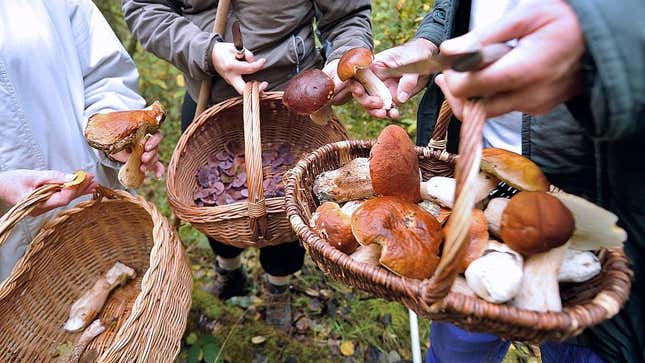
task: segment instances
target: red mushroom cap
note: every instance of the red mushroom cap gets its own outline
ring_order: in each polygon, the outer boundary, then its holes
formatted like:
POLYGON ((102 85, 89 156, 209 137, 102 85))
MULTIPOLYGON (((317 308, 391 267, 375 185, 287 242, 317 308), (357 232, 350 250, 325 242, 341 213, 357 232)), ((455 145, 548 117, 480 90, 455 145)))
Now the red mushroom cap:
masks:
POLYGON ((299 74, 290 80, 283 94, 283 104, 291 111, 300 115, 309 115, 316 112, 325 106, 331 101, 335 88, 333 80, 324 72, 318 69, 310 69, 299 74))

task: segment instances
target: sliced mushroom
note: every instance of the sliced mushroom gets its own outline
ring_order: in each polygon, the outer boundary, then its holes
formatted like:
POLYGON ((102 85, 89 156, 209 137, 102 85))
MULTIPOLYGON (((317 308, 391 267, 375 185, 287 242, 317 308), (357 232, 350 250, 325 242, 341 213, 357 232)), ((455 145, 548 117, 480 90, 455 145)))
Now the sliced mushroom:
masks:
POLYGON ((506 246, 495 241, 490 241, 482 256, 474 260, 468 267, 465 272, 465 276, 469 287, 480 297, 485 300, 494 303, 503 303, 510 300, 518 294, 522 285, 523 269, 523 260, 521 255, 506 246))

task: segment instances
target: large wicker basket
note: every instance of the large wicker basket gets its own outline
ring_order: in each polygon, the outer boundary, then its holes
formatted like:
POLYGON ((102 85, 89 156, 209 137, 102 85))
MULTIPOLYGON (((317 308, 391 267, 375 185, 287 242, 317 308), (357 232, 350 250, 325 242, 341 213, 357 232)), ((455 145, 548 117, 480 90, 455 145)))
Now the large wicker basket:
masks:
MULTIPOLYGON (((178 353, 191 301, 192 275, 182 244, 168 222, 153 205, 124 191, 115 191, 100 187, 94 197, 62 212, 45 224, 30 244, 26 253, 18 262, 9 277, 0 284, 0 362, 47 362, 55 360, 55 353, 66 345, 74 344, 81 333, 66 333, 63 328, 72 304, 117 261, 136 269, 136 279, 112 292, 99 316, 107 329, 86 348, 83 359, 102 362, 172 362, 178 353)), ((6 240, 16 223, 31 212, 36 206, 61 188, 60 184, 42 186, 10 210, 0 221, 0 245, 6 240)))
MULTIPOLYGON (((211 107, 200 115, 182 135, 173 154, 168 170, 167 187, 168 200, 176 215, 210 237, 223 243, 239 247, 261 247, 297 240, 286 217, 284 197, 264 198, 263 178, 272 176, 270 170, 263 175, 261 153, 273 145, 284 143, 290 144, 292 153, 298 156, 328 143, 348 139, 345 129, 336 118, 324 126, 312 123, 309 117, 297 115, 288 111, 282 103, 282 92, 267 92, 263 97, 259 97, 258 82, 248 83, 244 96, 229 99, 211 107), (224 149, 224 145, 231 140, 244 144, 249 196, 247 201, 212 207, 198 207, 193 200, 198 187, 196 176, 197 169, 205 164, 209 157, 224 149)), ((282 174, 290 165, 281 167, 278 173, 282 174)))
POLYGON ((562 341, 579 333, 586 328, 610 318, 617 313, 626 300, 630 290, 632 273, 623 250, 609 250, 601 252, 602 272, 596 278, 581 284, 564 287, 561 295, 564 301, 564 311, 543 313, 518 309, 507 304, 501 305, 493 304, 481 299, 449 291, 456 275, 470 223, 470 213, 475 201, 460 190, 467 190, 471 179, 477 174, 481 155, 481 129, 483 125, 462 124, 460 158, 445 151, 445 134, 451 115, 446 104, 442 109, 429 148, 416 148, 425 179, 434 175, 452 176, 454 172, 458 182, 456 203, 449 221, 453 233, 447 236, 442 251, 441 261, 432 278, 422 281, 398 276, 385 269, 359 263, 334 248, 309 227, 309 221, 319 202, 313 197, 312 186, 314 178, 321 172, 332 170, 357 157, 368 157, 373 141, 345 141, 323 146, 303 159, 289 172, 286 193, 287 211, 291 224, 308 252, 319 267, 333 278, 352 286, 384 298, 400 302, 420 315, 438 321, 447 321, 472 331, 491 332, 508 339, 537 343, 547 340, 562 341))

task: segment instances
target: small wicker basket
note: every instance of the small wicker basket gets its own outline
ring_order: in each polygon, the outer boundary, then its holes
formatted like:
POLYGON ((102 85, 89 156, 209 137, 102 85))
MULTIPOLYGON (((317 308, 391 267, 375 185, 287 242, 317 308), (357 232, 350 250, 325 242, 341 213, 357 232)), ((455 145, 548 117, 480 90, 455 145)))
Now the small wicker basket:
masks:
MULTIPOLYGON (((282 103, 282 92, 267 92, 260 98, 258 82, 249 82, 243 97, 232 98, 213 106, 201 114, 182 135, 177 145, 168 168, 167 189, 168 200, 176 215, 210 237, 225 244, 241 247, 262 247, 297 240, 285 215, 284 197, 264 198, 263 184, 264 176, 262 166, 262 150, 284 142, 289 144, 294 155, 301 155, 325 144, 347 139, 346 130, 338 120, 334 119, 325 126, 315 124, 306 116, 300 116, 288 111, 282 103), (247 201, 212 207, 198 207, 193 199, 198 187, 196 176, 197 169, 206 163, 209 157, 224 149, 225 144, 232 140, 245 145, 245 158, 249 195, 247 201)), ((281 167, 278 173, 283 174, 291 165, 281 167)))
MULTIPOLYGON (((60 213, 43 226, 7 279, 0 284, 0 362, 47 362, 55 360, 55 353, 64 345, 74 344, 81 333, 66 333, 63 328, 72 304, 117 261, 134 268, 137 273, 136 279, 112 292, 99 316, 107 329, 85 349, 84 358, 105 362, 172 362, 179 352, 191 302, 192 274, 182 244, 168 222, 151 203, 125 192, 99 187, 93 199, 82 202, 60 213)), ((39 204, 61 189, 61 183, 42 186, 14 207, 0 219, 0 245, 6 241, 16 223, 26 216, 39 204)))
MULTIPOLYGON (((440 264, 432 277, 422 281, 398 276, 386 269, 359 263, 334 248, 309 226, 309 221, 318 204, 312 190, 313 181, 319 173, 336 169, 352 159, 369 155, 373 141, 345 141, 323 146, 301 160, 287 175, 288 182, 286 190, 287 214, 294 229, 312 258, 320 268, 334 279, 381 297, 400 302, 420 315, 433 320, 450 322, 468 330, 494 333, 503 338, 538 343, 546 340, 563 341, 598 323, 610 318, 617 313, 628 297, 632 274, 623 250, 606 250, 600 254, 603 270, 596 278, 581 284, 564 287, 562 293, 564 311, 543 313, 519 309, 507 304, 493 304, 481 299, 449 291, 456 276, 469 228, 471 211, 474 205, 474 197, 460 191, 467 189, 479 170, 483 122, 463 123, 461 133, 460 157, 447 153, 445 147, 447 125, 451 118, 450 108, 445 104, 442 108, 429 148, 416 148, 424 179, 433 176, 455 176, 457 180, 457 197, 449 222, 451 227, 443 246, 440 264)), ((482 112, 475 108, 472 112, 482 112)))

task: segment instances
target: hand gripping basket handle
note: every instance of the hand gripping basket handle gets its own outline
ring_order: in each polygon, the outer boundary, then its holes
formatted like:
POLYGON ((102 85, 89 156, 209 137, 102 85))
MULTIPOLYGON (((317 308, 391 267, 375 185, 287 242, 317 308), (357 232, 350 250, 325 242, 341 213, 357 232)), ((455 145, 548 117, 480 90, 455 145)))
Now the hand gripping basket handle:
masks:
POLYGON ((458 267, 464 257, 464 251, 469 241, 469 231, 471 223, 471 214, 475 204, 475 195, 470 191, 474 185, 480 169, 480 163, 482 155, 482 138, 483 126, 486 118, 481 99, 471 99, 465 103, 463 113, 464 122, 461 127, 459 150, 459 156, 456 161, 455 172, 456 183, 455 200, 451 215, 448 221, 448 232, 445 238, 441 260, 432 278, 421 285, 421 296, 426 304, 431 304, 441 299, 447 295, 458 273, 458 267))
MULTIPOLYGON (((38 205, 45 202, 54 194, 60 191, 65 187, 65 182, 58 183, 49 183, 41 186, 36 189, 19 201, 8 211, 0 218, 0 247, 6 242, 16 224, 25 217, 29 215, 38 205)), ((99 185, 94 195, 95 200, 103 196, 110 198, 114 198, 115 194, 113 190, 99 185)))
POLYGON ((269 241, 270 237, 267 222, 267 213, 263 188, 262 147, 260 127, 260 107, 259 82, 254 81, 246 83, 243 99, 244 113, 243 111, 244 128, 245 150, 245 161, 247 178, 248 196, 247 206, 249 219, 249 226, 251 230, 253 240, 256 241, 261 238, 269 241))

